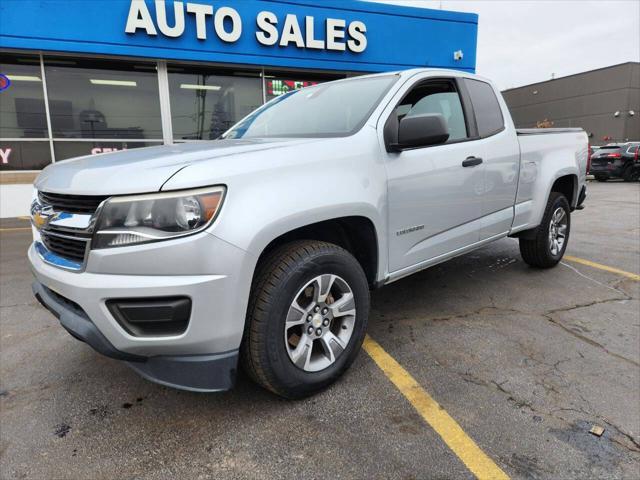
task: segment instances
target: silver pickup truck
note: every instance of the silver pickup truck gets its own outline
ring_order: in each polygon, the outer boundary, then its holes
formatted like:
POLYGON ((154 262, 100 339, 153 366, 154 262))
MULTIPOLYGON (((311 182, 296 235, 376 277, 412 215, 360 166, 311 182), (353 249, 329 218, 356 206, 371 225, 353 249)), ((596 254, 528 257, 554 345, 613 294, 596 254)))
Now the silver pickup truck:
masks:
POLYGON ((38 177, 31 207, 34 241, 27 253, 36 278, 33 293, 69 333, 105 355, 125 361, 144 377, 162 384, 195 391, 218 391, 233 387, 239 361, 250 376, 267 389, 287 398, 305 397, 331 384, 350 366, 360 349, 368 322, 370 290, 505 237, 518 237, 522 259, 534 268, 551 268, 561 260, 569 241, 571 212, 581 208, 586 195, 587 135, 580 129, 516 130, 501 95, 487 79, 455 71, 424 69, 352 78, 314 86, 280 96, 248 115, 216 141, 162 146, 74 159, 49 166, 38 177))

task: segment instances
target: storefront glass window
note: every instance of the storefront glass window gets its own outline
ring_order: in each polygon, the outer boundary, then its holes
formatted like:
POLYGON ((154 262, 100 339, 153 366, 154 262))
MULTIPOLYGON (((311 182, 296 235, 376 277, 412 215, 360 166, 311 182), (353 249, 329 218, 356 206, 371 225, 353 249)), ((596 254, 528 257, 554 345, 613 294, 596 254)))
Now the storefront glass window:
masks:
POLYGON ((162 142, 125 142, 103 141, 94 142, 78 141, 54 141, 54 150, 56 161, 60 161, 77 157, 89 155, 95 155, 151 146, 162 145, 162 142))
POLYGON ((262 84, 259 72, 244 72, 222 71, 204 67, 195 67, 176 65, 169 65, 169 83, 173 134, 175 140, 211 140, 217 138, 238 121, 263 104, 262 84))
MULTIPOLYGON (((53 161, 61 161, 76 157, 164 144, 160 103, 160 91, 157 64, 153 61, 24 54, 5 51, 0 54, 0 171, 15 170, 40 170, 53 161)), ((168 66, 168 81, 174 141, 209 140, 217 138, 264 103, 291 91, 344 77, 344 74, 303 73, 285 69, 263 71, 249 68, 241 70, 227 67, 173 63, 168 66)))
POLYGON ((0 83, 0 134, 0 138, 44 138, 48 136, 43 86, 39 57, 26 55, 13 55, 1 54, 0 59, 0 83))
POLYGON ((119 61, 45 57, 44 61, 52 128, 54 138, 119 139, 162 139, 162 132, 157 69, 155 63, 139 63, 119 61))
POLYGON ((49 141, 13 141, 0 139, 0 171, 31 170, 40 170, 46 167, 51 161, 51 154, 49 141))

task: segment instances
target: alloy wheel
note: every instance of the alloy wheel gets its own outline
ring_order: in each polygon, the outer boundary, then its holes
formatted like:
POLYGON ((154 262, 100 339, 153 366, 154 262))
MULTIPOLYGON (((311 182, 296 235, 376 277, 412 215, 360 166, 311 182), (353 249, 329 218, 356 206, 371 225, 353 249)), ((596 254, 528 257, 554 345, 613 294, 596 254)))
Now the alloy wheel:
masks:
POLYGON ((288 310, 284 331, 285 346, 290 359, 299 368, 307 372, 318 372, 335 363, 345 350, 353 333, 356 316, 355 299, 352 289, 344 279, 332 274, 323 274, 314 278, 301 288, 294 298, 288 310))

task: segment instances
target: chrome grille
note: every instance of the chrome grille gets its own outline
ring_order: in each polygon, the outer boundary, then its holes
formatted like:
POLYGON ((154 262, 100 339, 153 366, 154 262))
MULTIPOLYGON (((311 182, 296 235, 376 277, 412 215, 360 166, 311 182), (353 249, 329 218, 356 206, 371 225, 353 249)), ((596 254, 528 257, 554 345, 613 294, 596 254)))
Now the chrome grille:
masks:
POLYGON ((88 214, 93 214, 101 203, 109 197, 105 196, 95 196, 73 195, 68 195, 43 192, 38 193, 41 204, 52 206, 55 211, 59 211, 71 213, 88 214))
POLYGON ((83 269, 92 236, 94 217, 101 203, 109 197, 103 196, 88 196, 59 194, 39 191, 37 201, 32 203, 31 210, 32 221, 38 230, 41 238, 36 241, 36 250, 46 262, 59 267, 79 271, 83 269))
POLYGON ((77 235, 70 235, 66 233, 63 234, 49 230, 44 230, 40 232, 42 241, 48 250, 66 259, 79 263, 83 263, 90 238, 77 235))

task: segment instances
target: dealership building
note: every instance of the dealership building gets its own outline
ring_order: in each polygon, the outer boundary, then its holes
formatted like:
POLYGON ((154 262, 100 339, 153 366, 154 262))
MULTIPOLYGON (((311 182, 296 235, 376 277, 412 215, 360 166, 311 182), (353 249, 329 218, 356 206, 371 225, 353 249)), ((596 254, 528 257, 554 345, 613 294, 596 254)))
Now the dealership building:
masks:
POLYGON ((32 192, 32 183, 37 173, 51 163, 82 156, 162 144, 214 140, 235 123, 262 104, 290 90, 331 80, 366 73, 422 67, 452 68, 474 73, 475 67, 478 16, 474 14, 406 7, 366 1, 258 0, 231 1, 95 0, 80 3, 63 0, 22 0, 18 2, 0 2, 0 217, 26 215, 32 192))
POLYGON ((615 142, 640 141, 640 62, 628 62, 621 64, 607 67, 511 89, 502 92, 517 128, 554 127, 576 127, 583 128, 589 136, 591 145, 599 145, 615 142))

